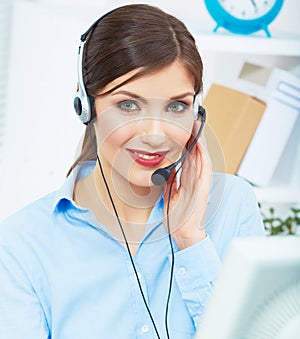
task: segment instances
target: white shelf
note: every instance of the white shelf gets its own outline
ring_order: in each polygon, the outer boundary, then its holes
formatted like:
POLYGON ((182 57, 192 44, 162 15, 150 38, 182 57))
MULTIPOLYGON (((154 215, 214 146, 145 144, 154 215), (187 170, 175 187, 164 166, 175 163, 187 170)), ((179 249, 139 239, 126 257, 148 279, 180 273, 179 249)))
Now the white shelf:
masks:
POLYGON ((292 205, 293 204, 299 204, 300 200, 300 188, 284 186, 278 187, 267 187, 261 188, 255 187, 254 189, 258 202, 279 203, 284 203, 292 205))
POLYGON ((205 51, 224 52, 250 54, 265 55, 296 56, 300 56, 300 36, 293 36, 281 33, 274 33, 272 37, 268 39, 264 34, 256 35, 251 35, 247 36, 230 34, 231 33, 223 33, 215 32, 217 33, 192 32, 196 40, 197 45, 200 51, 205 51))
MULTIPOLYGON (((288 70, 293 68, 300 63, 300 35, 289 35, 282 33, 277 33, 271 30, 272 38, 267 38, 263 31, 261 32, 247 36, 234 34, 220 30, 215 33, 190 29, 196 40, 199 51, 204 57, 206 68, 206 85, 208 88, 211 83, 216 82, 229 87, 233 87, 245 60, 260 65, 267 67, 277 67, 288 70)), ((285 205, 284 213, 288 210, 290 206, 300 206, 300 199, 299 154, 300 147, 299 128, 299 123, 296 131, 293 132, 293 137, 286 146, 277 169, 273 176, 272 181, 267 187, 253 187, 258 201, 265 206, 274 206, 282 212, 285 205)))

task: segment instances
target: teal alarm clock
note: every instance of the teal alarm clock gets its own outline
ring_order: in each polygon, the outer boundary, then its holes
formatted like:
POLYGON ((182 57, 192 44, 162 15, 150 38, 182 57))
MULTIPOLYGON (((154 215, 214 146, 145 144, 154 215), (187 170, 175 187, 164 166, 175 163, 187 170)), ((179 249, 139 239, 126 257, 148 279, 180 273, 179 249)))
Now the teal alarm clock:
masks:
POLYGON ((242 34, 250 34, 263 29, 268 37, 272 37, 268 29, 268 25, 276 18, 282 7, 284 0, 204 0, 207 9, 210 14, 217 24, 213 31, 216 32, 219 27, 223 27, 233 33, 242 34))

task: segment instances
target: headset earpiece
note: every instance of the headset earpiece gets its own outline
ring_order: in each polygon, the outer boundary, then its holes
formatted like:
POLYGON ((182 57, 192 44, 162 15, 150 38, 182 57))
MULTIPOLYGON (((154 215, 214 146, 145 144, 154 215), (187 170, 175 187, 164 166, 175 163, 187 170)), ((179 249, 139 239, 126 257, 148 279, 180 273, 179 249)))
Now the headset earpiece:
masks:
POLYGON ((74 101, 74 107, 75 111, 82 123, 87 124, 94 120, 96 116, 94 108, 94 99, 90 96, 88 94, 85 88, 83 72, 84 67, 83 63, 84 49, 86 41, 88 35, 96 26, 100 21, 111 13, 117 10, 117 8, 108 12, 94 22, 90 27, 85 33, 81 35, 80 41, 80 45, 78 51, 77 67, 78 81, 78 89, 75 96, 74 101))
POLYGON ((201 120, 204 124, 206 120, 206 111, 204 107, 200 105, 199 104, 198 111, 198 117, 201 117, 201 120))
POLYGON ((194 102, 193 106, 194 114, 194 119, 195 121, 198 120, 199 116, 205 123, 206 117, 206 112, 203 106, 200 105, 200 95, 199 93, 194 96, 194 102))
POLYGON ((92 113, 93 107, 92 109, 90 98, 86 95, 84 95, 82 91, 78 90, 74 99, 74 107, 75 111, 82 123, 87 124, 92 120, 92 113))
POLYGON ((93 101, 88 95, 85 88, 83 76, 83 63, 84 47, 86 41, 82 39, 79 46, 78 55, 77 65, 78 83, 78 87, 74 101, 74 107, 75 111, 82 123, 87 124, 94 118, 93 116, 94 110, 93 105, 93 101))

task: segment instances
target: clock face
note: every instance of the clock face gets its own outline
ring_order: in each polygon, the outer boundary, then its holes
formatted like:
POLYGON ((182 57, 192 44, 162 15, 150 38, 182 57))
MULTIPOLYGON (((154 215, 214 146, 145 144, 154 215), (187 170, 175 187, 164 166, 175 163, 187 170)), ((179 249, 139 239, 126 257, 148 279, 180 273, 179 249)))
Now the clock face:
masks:
POLYGON ((255 19, 261 17, 270 11, 270 10, 275 4, 276 0, 218 0, 220 5, 222 6, 224 10, 234 17, 243 20, 250 20, 255 19))

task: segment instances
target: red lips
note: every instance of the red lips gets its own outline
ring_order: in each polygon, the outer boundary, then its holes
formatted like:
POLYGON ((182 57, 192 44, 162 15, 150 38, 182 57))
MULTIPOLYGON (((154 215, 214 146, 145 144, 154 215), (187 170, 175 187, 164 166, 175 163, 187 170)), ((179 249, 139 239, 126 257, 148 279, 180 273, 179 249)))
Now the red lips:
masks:
POLYGON ((154 167, 158 165, 163 161, 165 157, 168 152, 167 151, 163 151, 154 153, 151 153, 146 151, 131 149, 127 149, 130 155, 134 160, 134 161, 140 165, 148 167, 154 167))

